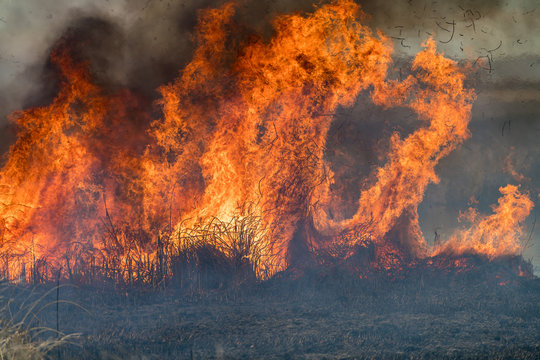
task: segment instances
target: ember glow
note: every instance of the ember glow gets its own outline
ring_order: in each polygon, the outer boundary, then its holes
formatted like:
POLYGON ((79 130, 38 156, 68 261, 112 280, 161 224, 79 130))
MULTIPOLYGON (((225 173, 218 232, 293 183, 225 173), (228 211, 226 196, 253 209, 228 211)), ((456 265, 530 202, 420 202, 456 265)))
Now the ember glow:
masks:
POLYGON ((522 224, 532 209, 532 203, 516 184, 501 187, 501 197, 492 215, 479 215, 473 210, 468 211, 471 224, 436 246, 429 246, 421 233, 417 209, 429 184, 438 182, 436 164, 470 136, 468 125, 475 93, 464 85, 467 71, 437 52, 435 42, 429 39, 410 65, 411 75, 400 81, 391 78, 392 42, 382 33, 373 33, 364 23, 365 16, 353 1, 341 0, 322 6, 310 14, 281 15, 273 20, 275 32, 270 39, 256 36, 235 40, 234 2, 200 12, 196 36, 198 46, 192 59, 175 80, 159 88, 158 115, 150 112, 143 98, 127 90, 108 91, 92 81, 91 66, 73 52, 71 42, 61 38, 50 57, 61 77, 59 93, 51 104, 14 113, 10 119, 17 124, 17 140, 10 150, 0 174, 0 248, 5 278, 16 279, 29 268, 39 267, 40 278, 51 278, 60 269, 71 277, 77 268, 79 276, 92 276, 83 270, 98 267, 112 271, 120 278, 143 277, 156 262, 164 273, 171 271, 162 261, 164 250, 170 255, 196 238, 216 245, 224 254, 233 253, 240 240, 252 244, 242 256, 253 261, 258 278, 267 278, 295 262, 291 247, 301 245, 313 252, 342 247, 336 256, 347 258, 359 247, 374 246, 373 268, 400 269, 419 259, 446 254, 476 253, 493 257, 520 253, 522 224), (382 108, 400 107, 414 112, 423 124, 407 136, 393 133, 385 162, 366 179, 352 217, 346 217, 334 188, 339 187, 325 153, 326 138, 338 108, 351 107, 359 96, 366 96, 382 108))

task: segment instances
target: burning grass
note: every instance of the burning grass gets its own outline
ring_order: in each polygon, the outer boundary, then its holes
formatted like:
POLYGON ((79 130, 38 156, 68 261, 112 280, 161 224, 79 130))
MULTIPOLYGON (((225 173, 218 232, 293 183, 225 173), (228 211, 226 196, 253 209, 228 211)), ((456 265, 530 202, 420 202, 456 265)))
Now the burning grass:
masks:
POLYGON ((266 275, 260 273, 265 270, 260 266, 263 243, 260 240, 266 235, 259 218, 251 216, 234 217, 227 222, 214 218, 196 223, 191 228, 179 227, 174 235, 159 237, 151 254, 139 247, 136 241, 128 242, 126 238, 119 239, 115 237, 116 231, 112 228, 101 251, 103 258, 99 262, 93 255, 95 250, 77 246, 72 247, 64 254, 64 266, 60 269, 54 269, 53 265, 43 260, 30 264, 28 276, 26 270, 28 266, 24 265, 19 281, 35 284, 50 283, 61 279, 77 285, 95 286, 100 284, 129 289, 135 287, 158 288, 171 285, 189 289, 202 288, 217 288, 232 284, 238 285, 247 282, 253 282, 266 275), (57 274, 55 278, 48 277, 43 274, 57 274))
MULTIPOLYGON (((505 285, 519 278, 534 278, 532 264, 519 256, 510 255, 493 258, 473 252, 461 254, 445 253, 423 258, 402 258, 402 252, 383 250, 386 257, 382 263, 377 245, 365 234, 364 240, 355 245, 348 241, 333 241, 324 247, 304 248, 300 258, 292 258, 289 268, 275 274, 262 272, 269 269, 261 265, 266 243, 264 238, 267 234, 260 218, 253 216, 237 216, 224 223, 216 218, 200 220, 192 227, 178 227, 174 235, 159 237, 152 257, 132 244, 125 243, 109 248, 103 247, 106 254, 101 265, 93 259, 89 261, 84 252, 84 247, 65 254, 65 267, 53 270, 47 262, 41 261, 29 265, 19 278, 19 283, 50 286, 59 283, 68 284, 106 291, 140 292, 178 290, 184 295, 203 296, 215 291, 236 291, 240 288, 253 286, 284 277, 301 278, 307 275, 320 274, 323 278, 332 274, 344 274, 348 277, 362 279, 398 280, 413 276, 436 279, 455 273, 481 275, 486 279, 490 279, 494 284, 505 285), (47 270, 57 276, 51 279, 41 275, 47 270), (124 262, 115 261, 119 259, 128 259, 124 262)), ((354 236, 364 235, 360 228, 354 236)), ((268 264, 267 257, 264 264, 268 264)))

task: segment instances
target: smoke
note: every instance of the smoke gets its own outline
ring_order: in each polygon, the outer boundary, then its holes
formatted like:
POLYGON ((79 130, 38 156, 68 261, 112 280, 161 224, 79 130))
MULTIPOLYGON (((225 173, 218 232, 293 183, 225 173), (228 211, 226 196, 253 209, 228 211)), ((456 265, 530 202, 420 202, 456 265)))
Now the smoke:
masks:
MULTIPOLYGON (((62 36, 72 40, 81 56, 86 56, 92 65, 93 75, 101 85, 111 88, 127 87, 151 98, 157 96, 156 88, 173 80, 179 71, 190 60, 195 46, 192 36, 199 9, 217 6, 224 2, 217 0, 155 1, 151 0, 115 1, 66 0, 52 1, 30 0, 25 2, 15 1, 0 1, 0 129, 0 151, 5 152, 13 139, 12 131, 7 126, 7 118, 13 111, 45 103, 55 94, 55 87, 53 69, 47 66, 49 53, 62 36)), ((294 2, 248 1, 241 3, 237 11, 239 20, 247 29, 270 36, 272 27, 269 20, 279 13, 312 8, 309 0, 294 2)))
MULTIPOLYGON (((115 1, 105 0, 50 1, 31 0, 23 2, 4 0, 0 5, 0 113, 3 123, 7 114, 31 103, 29 95, 41 91, 43 80, 41 72, 51 46, 63 35, 75 28, 93 38, 95 42, 90 55, 102 52, 99 61, 93 62, 95 66, 107 67, 104 73, 110 80, 151 94, 156 87, 171 80, 189 59, 194 46, 191 35, 197 20, 197 11, 202 8, 217 6, 224 1, 214 0, 157 1, 153 0, 115 1), (95 19, 94 23, 84 19, 95 19)), ((423 41, 431 35, 437 40, 439 49, 455 59, 477 61, 487 68, 492 68, 489 81, 505 82, 510 78, 536 83, 540 82, 539 67, 540 40, 531 34, 540 27, 534 0, 442 2, 406 1, 381 2, 369 0, 360 2, 372 27, 380 29, 394 40, 398 56, 410 57, 418 52, 423 41), (511 66, 505 66, 506 59, 512 59, 511 66), (520 66, 515 66, 515 58, 519 58, 520 66)), ((292 1, 288 0, 272 1, 243 0, 238 7, 237 18, 246 28, 268 36, 272 33, 271 19, 277 14, 312 10, 314 6, 311 0, 292 1)))
MULTIPOLYGON (((540 18, 536 0, 491 1, 486 0, 450 1, 445 2, 406 0, 387 2, 371 0, 359 2, 367 15, 370 26, 381 30, 393 40, 398 59, 394 71, 400 73, 400 64, 406 63, 419 51, 424 40, 433 36, 439 49, 457 61, 475 63, 477 67, 470 74, 479 96, 474 106, 471 126, 472 138, 440 163, 437 170, 442 182, 429 187, 419 211, 422 228, 428 240, 436 232, 444 237, 456 227, 458 214, 470 205, 472 196, 481 211, 489 212, 498 195, 498 187, 510 183, 521 183, 538 205, 540 171, 538 137, 540 133, 540 39, 535 35, 540 29, 540 18)), ((12 141, 11 131, 7 126, 7 116, 16 110, 44 103, 53 96, 56 89, 53 73, 48 63, 48 54, 62 36, 73 41, 80 56, 89 59, 96 82, 108 89, 127 87, 151 99, 157 97, 156 87, 173 80, 180 69, 190 60, 195 46, 192 36, 199 8, 218 6, 223 1, 213 0, 160 1, 154 0, 56 0, 15 1, 3 0, 0 4, 0 128, 0 149, 3 153, 12 141)), ((337 177, 346 184, 351 200, 359 196, 359 185, 373 167, 382 163, 390 132, 397 131, 406 134, 414 128, 416 121, 409 113, 397 110, 383 111, 360 99, 354 108, 340 112, 330 134, 327 157, 333 162, 337 177)), ((277 14, 313 10, 312 0, 286 0, 270 1, 244 0, 239 3, 237 16, 241 34, 259 33, 268 38, 272 33, 271 19, 277 14)), ((527 254, 540 260, 540 240, 537 235, 534 247, 527 254)))

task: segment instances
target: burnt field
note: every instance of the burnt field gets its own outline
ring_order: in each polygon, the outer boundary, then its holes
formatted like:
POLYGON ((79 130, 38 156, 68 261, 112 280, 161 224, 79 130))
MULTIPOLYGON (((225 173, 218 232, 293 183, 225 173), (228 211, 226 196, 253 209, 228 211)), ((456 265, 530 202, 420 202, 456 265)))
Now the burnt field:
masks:
POLYGON ((190 289, 166 288, 160 290, 91 288, 62 284, 57 295, 56 289, 14 286, 3 289, 4 296, 10 295, 12 314, 24 304, 32 304, 37 298, 43 306, 35 306, 31 327, 36 329, 43 326, 53 329, 57 327, 64 334, 81 334, 47 353, 50 358, 107 359, 177 359, 243 359, 260 358, 323 359, 404 358, 439 359, 443 358, 536 359, 540 357, 540 279, 513 275, 504 268, 505 261, 483 263, 468 271, 429 271, 419 268, 397 279, 374 273, 366 280, 337 269, 312 268, 298 272, 284 272, 267 281, 219 288, 194 287, 190 289), (57 321, 56 296, 59 300, 57 321))
POLYGON ((538 24, 531 4, 483 4, 483 0, 441 8, 403 0, 392 20, 379 17, 390 12, 380 1, 338 0, 153 1, 149 0, 63 1, 28 1, 0 6, 0 32, 13 34, 9 51, 0 44, 0 106, 0 140, 0 223, 0 359, 411 359, 540 359, 540 280, 533 275, 532 254, 538 251, 535 208, 539 205, 538 87, 536 42, 527 39, 538 24), (41 8, 54 27, 33 25, 41 8))

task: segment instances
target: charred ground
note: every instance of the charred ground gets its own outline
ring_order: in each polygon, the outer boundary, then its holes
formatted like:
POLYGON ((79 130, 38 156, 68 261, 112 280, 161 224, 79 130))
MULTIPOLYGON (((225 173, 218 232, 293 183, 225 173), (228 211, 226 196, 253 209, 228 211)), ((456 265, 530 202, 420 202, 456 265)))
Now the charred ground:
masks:
POLYGON ((393 278, 387 273, 372 273, 365 279, 351 272, 351 265, 316 266, 282 272, 264 282, 246 280, 240 284, 224 284, 207 274, 196 283, 184 288, 169 286, 151 290, 139 287, 125 288, 77 286, 66 283, 60 285, 57 324, 56 291, 52 286, 27 287, 10 285, 2 294, 10 296, 12 312, 40 297, 43 304, 51 304, 35 316, 32 325, 59 329, 62 333, 81 333, 72 345, 64 345, 48 354, 53 358, 106 359, 126 358, 242 359, 254 358, 329 359, 412 358, 435 359, 487 358, 492 359, 537 359, 540 351, 540 283, 537 277, 519 275, 516 271, 527 271, 531 265, 518 256, 492 260, 470 255, 459 259, 441 258, 436 267, 423 262, 393 278), (461 267, 440 267, 441 263, 452 264, 459 261, 461 267))

